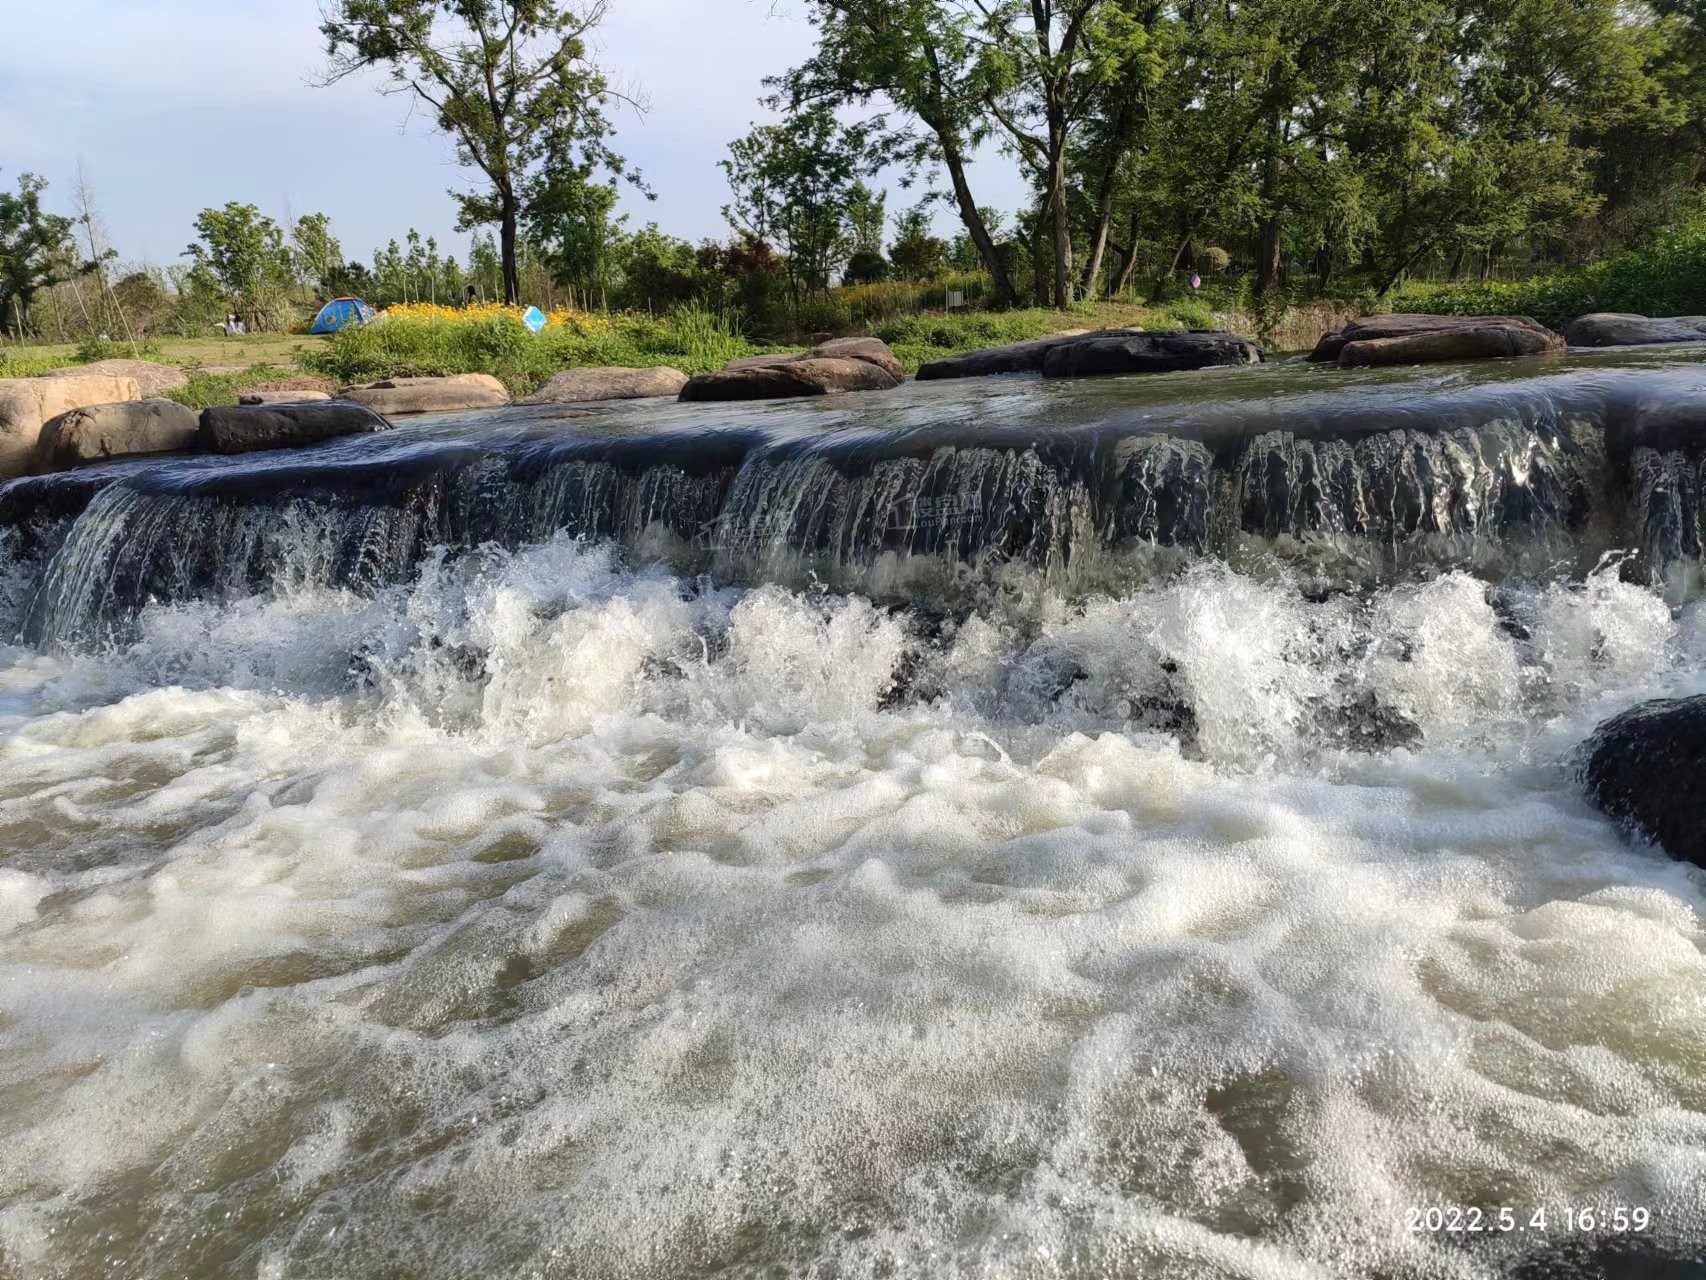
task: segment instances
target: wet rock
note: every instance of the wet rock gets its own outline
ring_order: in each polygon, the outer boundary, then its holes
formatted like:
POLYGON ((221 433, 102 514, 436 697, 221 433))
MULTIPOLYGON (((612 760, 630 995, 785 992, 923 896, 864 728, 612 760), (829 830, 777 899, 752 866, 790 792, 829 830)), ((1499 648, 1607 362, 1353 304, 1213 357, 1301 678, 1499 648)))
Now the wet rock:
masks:
POLYGON ((348 391, 344 398, 388 416, 469 411, 505 407, 511 402, 508 392, 497 378, 483 374, 462 374, 446 377, 414 377, 390 379, 348 391))
POLYGON ((1692 698, 1649 702, 1604 722, 1589 740, 1583 778, 1590 800, 1605 813, 1664 848, 1672 856, 1706 868, 1706 790, 1694 783, 1706 768, 1706 695, 1692 698))
POLYGON ((1418 314, 1403 314, 1360 318, 1333 334, 1324 335, 1308 359, 1315 362, 1336 362, 1343 366, 1373 366, 1496 358, 1562 352, 1565 344, 1561 337, 1528 317, 1494 316, 1465 317, 1418 314))
POLYGON ((916 375, 919 381, 942 380, 1040 371, 1050 352, 1062 344, 1081 338, 1110 338, 1134 336, 1143 332, 1139 329, 1108 329, 1099 331, 1069 330, 1026 341, 964 354, 925 364, 916 375))
POLYGON ((905 377, 904 368, 887 344, 875 337, 847 337, 818 343, 806 354, 809 359, 850 359, 864 361, 882 369, 898 382, 905 377))
POLYGON ((111 359, 83 364, 52 371, 42 376, 54 378, 92 376, 102 376, 133 379, 137 384, 142 398, 155 399, 188 385, 189 374, 180 367, 142 360, 128 359, 111 359))
POLYGON ((391 424, 380 414, 363 405, 342 401, 321 403, 301 403, 286 405, 217 407, 206 410, 201 414, 197 443, 201 450, 223 454, 238 454, 264 450, 296 448, 344 436, 376 433, 390 429, 391 424))
POLYGON ((36 469, 42 472, 57 471, 127 455, 185 451, 195 447, 200 416, 193 409, 169 400, 149 399, 85 406, 59 415, 43 426, 36 448, 36 469))
POLYGON ((659 397, 677 397, 687 382, 686 374, 672 368, 589 367, 569 370, 556 374, 535 393, 518 402, 527 405, 575 403, 659 397))
POLYGON ((105 375, 87 375, 71 377, 0 379, 0 481, 27 474, 34 464, 36 447, 44 424, 60 415, 85 406, 139 400, 142 394, 134 378, 105 375))
POLYGON ((860 391, 890 390, 899 385, 898 380, 877 365, 862 360, 806 358, 766 366, 723 370, 691 379, 681 391, 680 400, 690 402, 755 400, 837 394, 860 391))
POLYGON ((885 342, 870 336, 822 340, 804 353, 772 354, 742 358, 729 362, 721 372, 736 372, 778 367, 813 360, 857 360, 874 365, 887 373, 897 383, 905 378, 904 368, 885 342))
POLYGON ((1042 372, 1045 379, 1127 374, 1166 373, 1211 367, 1254 364, 1263 361, 1262 349, 1253 342, 1224 331, 1176 330, 1114 335, 1091 335, 1053 345, 1043 359, 1042 372))
POLYGON ((1682 342, 1706 341, 1706 316, 1654 318, 1628 313, 1594 313, 1574 319, 1564 330, 1564 337, 1571 347, 1595 347, 1664 344, 1682 342))
POLYGON ((285 390, 252 390, 238 393, 238 405, 270 405, 329 401, 334 398, 328 392, 313 390, 295 391, 285 390))

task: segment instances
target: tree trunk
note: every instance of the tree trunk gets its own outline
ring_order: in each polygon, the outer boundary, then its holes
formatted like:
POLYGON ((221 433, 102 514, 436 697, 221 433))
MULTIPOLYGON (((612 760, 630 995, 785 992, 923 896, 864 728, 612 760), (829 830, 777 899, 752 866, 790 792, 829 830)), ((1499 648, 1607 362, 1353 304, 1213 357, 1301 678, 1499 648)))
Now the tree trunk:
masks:
POLYGON ((1052 224, 1054 255, 1054 288, 1053 301, 1056 308, 1066 311, 1071 305, 1073 292, 1071 230, 1066 195, 1066 168, 1063 148, 1059 146, 1051 160, 1049 203, 1049 219, 1052 224))
POLYGON ((949 146, 944 138, 943 147, 945 166, 949 172, 960 217, 993 281, 996 306, 1006 307, 1016 305, 1018 299, 1016 289, 973 198, 965 172, 964 161, 957 148, 949 146))
POLYGON ((1449 271, 1449 280, 1454 283, 1460 280, 1465 265, 1467 253, 1466 247, 1460 245, 1454 255, 1449 271))
POLYGON ((1099 197, 1096 223, 1092 235, 1090 253, 1082 279, 1082 293, 1085 298, 1092 299, 1097 296, 1097 286, 1102 270, 1110 232, 1114 197, 1113 182, 1110 178, 1105 180, 1099 197))
POLYGON ((1138 257, 1138 249, 1140 225, 1138 215, 1134 213, 1131 218, 1130 233, 1130 245, 1112 296, 1121 296, 1128 290, 1135 273, 1138 257))
POLYGON ((520 303, 518 261, 518 202, 513 193, 507 190, 501 190, 500 252, 502 265, 504 295, 506 305, 514 306, 520 303))

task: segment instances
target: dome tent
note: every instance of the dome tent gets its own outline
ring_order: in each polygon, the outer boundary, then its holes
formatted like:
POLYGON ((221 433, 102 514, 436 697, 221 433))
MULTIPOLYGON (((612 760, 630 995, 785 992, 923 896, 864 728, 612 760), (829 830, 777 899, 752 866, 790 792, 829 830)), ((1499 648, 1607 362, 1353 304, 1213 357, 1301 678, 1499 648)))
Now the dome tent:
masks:
POLYGON ((328 302, 319 313, 310 331, 313 334, 332 334, 351 324, 361 325, 371 322, 375 317, 375 311, 363 300, 347 297, 341 297, 328 302))

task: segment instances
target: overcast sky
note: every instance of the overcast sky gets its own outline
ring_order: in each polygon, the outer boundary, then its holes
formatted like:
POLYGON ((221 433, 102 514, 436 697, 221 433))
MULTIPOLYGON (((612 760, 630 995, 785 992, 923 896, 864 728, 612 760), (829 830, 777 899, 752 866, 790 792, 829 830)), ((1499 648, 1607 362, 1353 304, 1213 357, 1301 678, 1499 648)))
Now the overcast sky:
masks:
MULTIPOLYGON (((323 210, 350 257, 367 260, 375 247, 415 226, 463 256, 467 237, 456 233, 447 188, 465 181, 447 141, 422 117, 409 118, 406 101, 377 92, 378 78, 320 89, 309 82, 322 65, 317 0, 0 0, 0 184, 29 169, 49 179, 48 205, 63 213, 81 160, 123 259, 173 262, 192 238, 195 213, 230 200, 251 201, 276 218, 323 210)), ((727 192, 717 163, 753 120, 767 118, 757 103, 763 78, 802 60, 812 37, 797 0, 612 0, 610 20, 599 35, 602 62, 620 86, 636 86, 651 106, 644 119, 622 110, 617 145, 659 194, 655 202, 625 197, 634 224, 655 220, 667 231, 693 240, 727 233, 720 214, 727 192)), ((1009 161, 991 157, 973 175, 979 202, 1011 210, 1024 196, 1009 161)), ((917 195, 896 193, 891 212, 917 195)))

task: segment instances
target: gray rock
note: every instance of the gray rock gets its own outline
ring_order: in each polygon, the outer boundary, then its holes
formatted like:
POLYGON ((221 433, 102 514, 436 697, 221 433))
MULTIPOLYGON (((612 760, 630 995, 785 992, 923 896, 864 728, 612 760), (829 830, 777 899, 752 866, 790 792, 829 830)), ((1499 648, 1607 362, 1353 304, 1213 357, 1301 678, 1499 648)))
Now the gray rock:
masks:
POLYGON ((329 401, 333 398, 328 392, 309 390, 252 390, 238 393, 238 403, 242 405, 270 405, 329 401))
POLYGON ((144 360, 122 359, 111 359, 54 370, 43 376, 57 378, 91 376, 104 376, 120 378, 132 378, 138 385, 139 393, 143 398, 155 399, 189 384, 189 374, 179 367, 144 360))
POLYGON ((1337 359, 1342 368, 1464 361, 1562 353, 1564 342, 1556 335, 1520 326, 1502 325, 1464 326, 1402 336, 1353 342, 1344 346, 1337 359))
POLYGON ((729 362, 722 371, 738 371, 775 367, 812 360, 858 360, 878 366, 897 382, 904 380, 904 368, 887 344, 874 337, 850 337, 824 340, 803 353, 771 354, 742 358, 729 362))
POLYGON ((1097 331, 1070 330, 1018 343, 982 350, 927 363, 917 372, 918 381, 954 379, 1041 371, 1050 353, 1058 347, 1076 341, 1132 337, 1142 333, 1141 329, 1106 329, 1097 331))
POLYGON ((807 358, 766 366, 723 370, 691 379, 681 391, 680 400, 689 402, 753 400, 825 395, 859 391, 889 390, 899 385, 898 380, 876 365, 860 360, 807 358))
POLYGON ((1146 332, 1115 336, 1094 334, 1056 344, 1046 354, 1041 370, 1045 378, 1065 378, 1107 375, 1165 373, 1210 367, 1255 364, 1263 360, 1262 348, 1250 340, 1222 331, 1183 330, 1146 332))
POLYGON ((197 444, 203 451, 227 454, 300 447, 348 435, 379 433, 389 429, 392 423, 371 408, 345 401, 262 406, 221 406, 205 410, 200 417, 197 444))
POLYGON ((898 382, 905 377, 904 368, 885 342, 873 337, 848 337, 821 342, 808 351, 808 359, 852 359, 864 361, 882 369, 898 382))
POLYGON ((36 445, 36 462, 39 472, 56 471, 127 455, 185 451, 195 447, 200 416, 190 408, 169 400, 150 399, 84 406, 55 417, 44 425, 36 445))
POLYGON ((1322 337, 1309 359, 1315 362, 1337 362, 1343 365, 1381 365, 1489 358, 1563 351, 1563 339, 1531 318, 1510 316, 1444 316, 1424 313, 1364 317, 1322 337), (1346 356, 1347 348, 1359 348, 1346 356))
POLYGON ((81 374, 77 376, 0 379, 0 481, 27 474, 35 464, 37 443, 44 423, 72 410, 83 406, 140 400, 140 391, 134 378, 81 374))
POLYGON ((1588 742, 1583 780, 1590 799, 1603 812, 1663 847, 1672 856, 1706 868, 1706 789, 1695 783, 1706 769, 1706 695, 1686 699, 1656 701, 1639 706, 1603 723, 1588 742))
POLYGON ((556 374, 534 394, 519 402, 525 405, 584 403, 611 400, 678 396, 688 380, 685 374, 673 368, 588 367, 569 370, 556 374))
POLYGON ((415 377, 390 379, 345 392, 344 399, 366 406, 387 416, 479 410, 508 406, 510 398, 502 383, 488 374, 462 374, 445 377, 415 377))
POLYGON ((1594 313, 1577 318, 1566 327, 1563 335, 1570 346, 1595 347, 1662 344, 1684 342, 1706 341, 1706 317, 1694 316, 1655 318, 1625 313, 1594 313))

